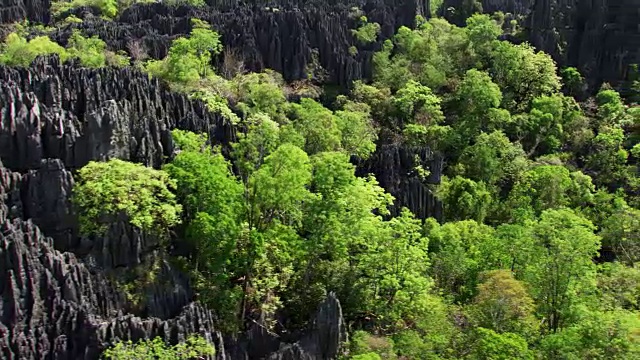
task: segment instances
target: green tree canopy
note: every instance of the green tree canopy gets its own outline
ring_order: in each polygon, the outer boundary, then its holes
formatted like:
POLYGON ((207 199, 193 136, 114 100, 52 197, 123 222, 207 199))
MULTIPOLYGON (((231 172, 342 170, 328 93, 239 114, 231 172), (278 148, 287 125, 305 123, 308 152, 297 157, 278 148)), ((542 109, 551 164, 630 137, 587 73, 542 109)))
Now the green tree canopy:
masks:
POLYGON ((148 339, 139 341, 135 344, 131 341, 125 342, 119 342, 110 348, 106 349, 103 355, 106 359, 115 360, 185 360, 192 359, 196 357, 211 356, 215 355, 215 348, 202 337, 198 335, 191 335, 185 341, 173 346, 169 346, 158 337, 151 340, 148 339))
POLYGON ((176 182, 169 178, 167 173, 140 165, 116 159, 105 162, 90 162, 78 171, 72 199, 78 210, 81 231, 86 234, 101 234, 107 230, 108 226, 122 216, 134 226, 144 231, 153 232, 161 234, 179 223, 182 206, 177 203, 175 195, 171 192, 176 188, 176 182))

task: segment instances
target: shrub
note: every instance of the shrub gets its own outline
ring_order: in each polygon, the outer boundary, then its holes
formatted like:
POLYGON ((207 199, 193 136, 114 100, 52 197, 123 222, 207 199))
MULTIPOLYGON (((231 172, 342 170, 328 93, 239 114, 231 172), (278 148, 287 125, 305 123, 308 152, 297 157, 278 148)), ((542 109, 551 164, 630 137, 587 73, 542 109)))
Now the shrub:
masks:
POLYGON ((73 58, 78 58, 83 66, 95 68, 103 67, 107 65, 117 66, 120 67, 129 65, 129 57, 122 53, 116 53, 106 50, 106 43, 96 36, 90 38, 86 38, 81 35, 80 31, 75 30, 69 40, 68 55, 73 58))
POLYGON ((105 162, 91 162, 78 171, 76 184, 73 191, 72 201, 78 207, 81 231, 86 234, 99 234, 105 232, 108 225, 117 216, 126 215, 131 224, 145 231, 162 232, 180 222, 181 206, 175 201, 175 196, 170 190, 175 189, 176 183, 163 171, 116 159, 105 162))
POLYGON ((377 23, 369 23, 366 17, 362 16, 360 19, 361 25, 357 30, 352 30, 352 33, 357 40, 361 43, 366 44, 370 43, 375 42, 381 29, 380 25, 377 23))
POLYGON ((211 30, 209 24, 203 21, 196 19, 192 19, 193 27, 188 38, 181 37, 173 41, 172 45, 166 58, 162 60, 154 60, 147 62, 145 68, 148 73, 153 76, 159 77, 171 82, 184 85, 191 85, 202 78, 206 78, 212 71, 210 63, 213 55, 217 55, 221 52, 222 48, 220 37, 215 31, 211 30))
POLYGON ((73 58, 78 58, 83 66, 96 68, 108 65, 121 67, 129 65, 130 59, 125 53, 121 52, 115 53, 106 49, 106 44, 102 40, 95 36, 88 38, 83 37, 79 31, 75 29, 69 40, 68 48, 66 49, 51 40, 46 36, 38 36, 28 41, 24 37, 29 33, 24 27, 19 26, 19 32, 9 34, 6 39, 4 44, 0 45, 0 64, 12 66, 29 66, 36 57, 40 56, 56 54, 64 61, 73 58))
POLYGON ((97 8, 100 10, 102 15, 108 18, 112 18, 116 16, 118 12, 118 0, 73 0, 71 1, 54 1, 51 5, 51 11, 54 17, 58 17, 67 12, 74 9, 87 6, 97 8))
POLYGON ((106 62, 105 49, 106 51, 106 44, 96 36, 90 38, 86 38, 81 35, 79 31, 75 30, 69 40, 69 47, 68 52, 70 57, 79 59, 82 65, 88 67, 97 68, 105 66, 106 62))
POLYGON ((30 65, 36 57, 44 55, 58 54, 63 61, 68 58, 68 53, 63 47, 52 41, 46 36, 38 36, 28 41, 16 33, 12 33, 7 36, 4 44, 0 48, 0 64, 12 66, 22 66, 26 67, 30 65))
POLYGON ((215 354, 215 348, 202 337, 198 335, 190 335, 185 342, 173 346, 169 346, 158 337, 151 339, 142 340, 134 344, 130 341, 126 342, 118 342, 112 347, 106 350, 103 355, 106 359, 119 360, 186 360, 209 355, 210 356, 215 354))

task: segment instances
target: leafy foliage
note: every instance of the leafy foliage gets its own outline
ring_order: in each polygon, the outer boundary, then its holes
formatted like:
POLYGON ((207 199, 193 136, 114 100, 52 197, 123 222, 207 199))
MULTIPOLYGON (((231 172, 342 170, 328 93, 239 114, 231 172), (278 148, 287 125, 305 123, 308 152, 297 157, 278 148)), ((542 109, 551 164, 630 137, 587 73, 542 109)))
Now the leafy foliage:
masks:
POLYGON ((168 346, 158 337, 151 340, 148 339, 139 341, 135 344, 131 341, 116 343, 113 347, 106 349, 103 355, 106 359, 117 360, 185 360, 203 356, 212 356, 216 353, 214 347, 207 342, 204 338, 198 335, 191 335, 183 342, 173 346, 168 346))
POLYGON ((222 46, 219 39, 219 35, 211 29, 207 23, 196 19, 192 19, 193 27, 188 38, 181 37, 174 40, 166 58, 162 60, 151 60, 146 65, 147 71, 151 74, 179 84, 190 84, 202 78, 206 78, 211 71, 211 62, 212 56, 220 53, 222 46))
POLYGON ((352 30, 354 37, 361 43, 365 44, 370 43, 375 41, 381 29, 380 25, 377 23, 369 23, 367 18, 363 15, 360 19, 361 26, 356 30, 352 30))
POLYGON ((51 4, 51 10, 54 17, 58 17, 65 13, 77 8, 86 6, 98 8, 106 18, 114 18, 118 11, 118 0, 74 0, 68 1, 63 0, 59 1, 53 1, 51 4))
POLYGON ((16 33, 9 34, 0 48, 0 63, 5 65, 14 66, 21 66, 26 67, 30 65, 36 57, 44 55, 57 54, 63 60, 67 59, 68 55, 66 51, 63 47, 52 41, 46 36, 38 36, 28 41, 16 33))
POLYGON ((7 36, 4 43, 0 47, 0 64, 12 66, 20 66, 27 67, 34 61, 36 57, 57 54, 63 62, 73 58, 78 58, 82 66, 91 67, 103 67, 107 65, 121 67, 129 65, 129 58, 121 52, 117 53, 112 52, 106 49, 106 45, 103 41, 96 37, 84 38, 78 30, 74 30, 69 40, 67 49, 50 40, 47 36, 37 36, 27 41, 24 36, 17 33, 12 33, 7 36))
POLYGON ((161 234, 167 232, 169 228, 179 223, 182 206, 176 202, 176 196, 170 191, 176 188, 176 183, 170 179, 167 173, 140 165, 115 159, 104 162, 91 162, 79 170, 73 192, 73 201, 78 209, 81 231, 86 234, 100 234, 106 231, 109 224, 124 216, 126 220, 134 226, 142 230, 161 234))
POLYGON ((70 58, 78 58, 83 66, 97 68, 109 65, 121 67, 129 65, 129 58, 125 55, 121 53, 114 53, 106 50, 106 44, 96 36, 90 38, 86 38, 81 35, 79 31, 75 30, 69 40, 68 49, 68 54, 70 58))
POLYGON ((534 316, 535 304, 533 300, 529 295, 524 283, 515 279, 508 270, 493 270, 483 274, 484 280, 478 287, 477 295, 474 299, 473 316, 479 327, 493 330, 499 333, 512 333, 524 335, 533 335, 537 324, 534 316))

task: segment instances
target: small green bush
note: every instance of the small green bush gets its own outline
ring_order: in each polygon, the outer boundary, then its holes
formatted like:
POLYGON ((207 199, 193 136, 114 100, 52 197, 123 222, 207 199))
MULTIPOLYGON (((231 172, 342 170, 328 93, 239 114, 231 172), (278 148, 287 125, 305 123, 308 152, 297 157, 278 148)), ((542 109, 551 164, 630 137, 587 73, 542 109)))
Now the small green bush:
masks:
POLYGON ((382 358, 377 353, 371 352, 369 353, 354 355, 355 356, 351 357, 351 360, 382 360, 382 358))
POLYGON ((169 346, 158 337, 152 340, 142 340, 135 344, 130 341, 126 342, 118 342, 112 347, 106 350, 103 354, 104 358, 112 360, 186 360, 206 356, 210 356, 215 354, 215 348, 199 335, 191 335, 183 342, 174 346, 169 346))
POLYGON ((100 9, 102 15, 108 18, 114 18, 118 12, 119 5, 117 0, 73 0, 71 1, 54 1, 51 5, 51 11, 54 17, 58 18, 63 14, 73 9, 74 9, 86 6, 100 9))
MULTIPOLYGON (((99 9, 102 16, 108 19, 112 19, 129 7, 135 4, 153 3, 157 0, 73 0, 69 1, 61 0, 59 1, 53 1, 51 5, 51 11, 54 17, 58 18, 68 11, 82 7, 91 7, 99 9)), ((187 0, 181 1, 179 0, 175 3, 186 3, 195 6, 201 6, 205 4, 203 0, 187 0)))
POLYGON ((202 7, 206 5, 206 4, 205 0, 168 0, 163 2, 166 4, 175 6, 184 5, 189 5, 195 7, 202 7))
POLYGON ((362 25, 357 29, 351 31, 354 36, 360 43, 365 44, 375 42, 381 30, 381 26, 377 23, 369 23, 366 17, 362 16, 360 19, 362 25))
POLYGON ((217 55, 222 51, 222 47, 219 34, 212 30, 206 22, 196 19, 192 19, 193 28, 188 38, 182 37, 174 40, 167 56, 162 60, 150 60, 145 66, 146 71, 151 75, 162 78, 170 82, 183 85, 191 85, 213 73, 210 63, 213 55, 217 55))
POLYGON ((78 58, 83 66, 87 67, 96 68, 103 67, 107 65, 116 66, 120 67, 129 65, 129 57, 122 53, 115 53, 107 50, 105 42, 95 36, 88 38, 83 37, 78 30, 75 29, 69 41, 68 53, 70 58, 78 58))
POLYGON ((37 36, 27 42, 26 37, 29 31, 21 25, 17 25, 18 32, 12 33, 7 36, 4 43, 0 45, 0 64, 11 66, 20 66, 27 67, 39 56, 57 54, 63 62, 73 58, 78 58, 83 66, 95 68, 102 67, 107 65, 121 67, 129 65, 130 61, 128 56, 123 52, 115 53, 106 49, 106 44, 102 40, 95 36, 88 38, 83 37, 79 31, 75 29, 69 40, 68 48, 66 49, 51 40, 46 36, 37 36))
POLYGON ((75 30, 69 40, 69 48, 68 52, 71 58, 79 58, 82 65, 88 67, 97 68, 105 66, 106 62, 105 49, 106 51, 106 44, 96 36, 90 38, 86 38, 81 35, 79 31, 75 30))
POLYGON ((12 33, 7 36, 4 43, 0 47, 0 64, 11 66, 21 66, 26 67, 30 65, 37 56, 45 55, 58 54, 64 62, 69 56, 66 50, 58 44, 52 41, 46 36, 38 36, 28 41, 23 37, 16 33, 12 33))
POLYGON ((116 159, 105 162, 90 162, 78 172, 76 185, 74 186, 72 200, 78 209, 81 231, 86 234, 102 234, 114 218, 122 214, 126 215, 131 224, 145 231, 151 231, 160 234, 180 222, 181 205, 177 204, 175 196, 171 191, 177 185, 166 172, 136 164, 116 159))

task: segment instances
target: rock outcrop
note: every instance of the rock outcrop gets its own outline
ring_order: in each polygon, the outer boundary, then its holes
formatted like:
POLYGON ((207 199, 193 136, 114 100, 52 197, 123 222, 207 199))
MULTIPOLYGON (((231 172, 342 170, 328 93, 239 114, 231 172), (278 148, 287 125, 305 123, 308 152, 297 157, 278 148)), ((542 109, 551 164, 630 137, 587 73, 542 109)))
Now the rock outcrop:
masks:
POLYGON ((168 341, 177 342, 192 333, 200 333, 219 349, 217 359, 225 359, 225 352, 221 334, 215 331, 214 320, 210 312, 196 303, 185 306, 177 316, 168 320, 153 318, 144 319, 122 313, 127 306, 126 298, 99 269, 91 269, 74 255, 70 253, 61 253, 54 249, 51 238, 46 238, 32 221, 2 219, 0 223, 0 293, 2 297, 0 304, 0 355, 4 359, 97 359, 103 348, 115 339, 138 339, 159 336, 168 341))
POLYGON ((48 23, 50 18, 50 11, 51 0, 0 0, 0 23, 4 24, 11 23, 27 19, 31 21, 43 23, 48 23))
MULTIPOLYGON (((216 359, 249 359, 247 349, 232 343, 225 345, 222 334, 215 330, 215 320, 210 311, 193 301, 181 306, 177 314, 164 314, 169 318, 136 316, 125 313, 132 305, 120 288, 110 277, 106 276, 103 268, 95 266, 69 252, 62 253, 54 249, 52 238, 46 237, 32 221, 19 218, 9 219, 8 214, 16 215, 20 205, 16 192, 23 177, 0 166, 0 258, 0 356, 4 359, 97 359, 104 348, 117 340, 152 338, 158 336, 173 343, 183 340, 190 334, 199 333, 217 347, 216 359)), ((304 337, 292 345, 283 344, 274 352, 263 352, 260 357, 269 356, 273 359, 328 359, 336 357, 346 336, 339 301, 331 294, 320 307, 311 327, 304 337), (291 357, 294 347, 303 357, 291 357)), ((169 294, 161 294, 154 305, 161 309, 168 309, 169 294)), ((183 281, 175 278, 171 282, 175 287, 183 281)), ((277 347, 281 342, 277 339, 273 339, 277 347)))
POLYGON ((153 166, 160 166, 166 157, 171 155, 173 147, 169 130, 179 127, 208 133, 211 139, 223 143, 233 138, 232 129, 218 116, 206 110, 202 102, 190 100, 184 95, 171 92, 166 84, 130 68, 120 70, 106 69, 87 69, 61 64, 54 58, 43 58, 36 61, 32 67, 27 69, 0 67, 0 107, 2 114, 0 129, 0 157, 7 168, 22 172, 39 167, 43 158, 60 159, 67 169, 73 170, 83 166, 91 160, 102 160, 112 157, 116 157, 153 166))
MULTIPOLYGON (((210 0, 207 8, 169 7, 162 4, 136 5, 126 10, 114 21, 106 21, 91 15, 95 10, 83 8, 76 11, 85 21, 54 32, 51 37, 64 44, 74 27, 90 35, 98 35, 114 49, 129 49, 132 45, 158 59, 165 55, 173 38, 188 33, 190 29, 189 19, 196 17, 210 22, 221 35, 228 52, 242 58, 247 69, 254 71, 270 68, 282 73, 287 80, 306 78, 310 66, 320 65, 327 71, 333 84, 347 85, 350 80, 369 77, 371 73, 371 56, 384 39, 389 38, 400 25, 412 25, 416 15, 428 15, 432 6, 431 0, 351 0, 346 2, 321 0, 288 0, 243 2, 236 0, 210 0), (379 41, 368 45, 358 44, 350 31, 358 26, 357 20, 361 14, 382 25, 379 41), (358 54, 352 55, 349 50, 352 45, 358 47, 358 54)), ((485 12, 501 11, 522 16, 527 39, 538 48, 551 54, 563 66, 577 66, 594 87, 605 81, 616 83, 627 78, 630 64, 640 63, 640 12, 640 0, 478 0, 485 12)), ((25 19, 46 24, 51 20, 49 0, 0 0, 0 23, 9 23, 25 19)), ((467 11, 474 0, 445 0, 440 13, 460 23, 455 14, 467 11), (456 8, 454 13, 447 12, 448 8, 456 8)))
POLYGON ((326 300, 322 303, 307 335, 294 344, 286 345, 272 355, 268 357, 268 360, 302 360, 325 359, 337 359, 341 353, 341 349, 340 345, 347 341, 346 329, 342 320, 342 311, 339 302, 334 294, 329 294, 326 300))
POLYGON ((359 162, 356 173, 360 176, 374 175, 382 187, 394 196, 395 200, 391 213, 397 215, 402 207, 406 207, 410 210, 419 218, 424 219, 430 217, 441 219, 442 214, 442 203, 436 198, 428 184, 439 184, 441 180, 443 163, 442 155, 433 152, 427 147, 413 147, 397 144, 386 144, 378 147, 375 153, 367 160, 359 162), (417 169, 419 167, 428 172, 428 177, 424 179, 417 169))
POLYGON ((532 43, 538 48, 551 54, 563 65, 578 67, 593 86, 604 82, 618 83, 628 77, 629 65, 640 63, 640 0, 601 0, 589 1, 567 0, 537 0, 531 10, 527 24, 528 33, 532 43))
MULTIPOLYGON (((221 334, 214 330, 215 321, 210 312, 196 303, 190 303, 174 318, 165 320, 124 315, 122 309, 127 305, 124 296, 99 271, 91 270, 71 253, 59 253, 53 248, 51 240, 46 238, 32 222, 18 219, 13 221, 5 220, 0 224, 0 293, 2 297, 0 304, 0 354, 3 359, 97 359, 102 350, 116 339, 137 339, 158 337, 174 343, 183 340, 190 334, 199 333, 217 347, 216 359, 232 359, 221 334)), ((270 355, 268 359, 335 359, 340 350, 339 346, 346 338, 339 302, 332 294, 320 307, 312 328, 303 339, 291 345, 285 345, 279 350, 270 355)), ((232 358, 243 359, 251 358, 245 354, 232 358)), ((241 354, 242 349, 234 349, 232 353, 241 354)))
MULTIPOLYGON (((267 68, 277 71, 288 81, 307 78, 311 69, 321 67, 327 72, 329 82, 345 86, 352 80, 370 76, 372 52, 379 49, 382 41, 392 36, 398 27, 413 24, 416 15, 424 13, 428 1, 412 0, 360 0, 341 2, 307 0, 303 1, 252 2, 231 6, 225 2, 212 8, 196 9, 185 7, 174 8, 159 4, 133 6, 127 10, 114 22, 95 19, 75 25, 54 35, 57 40, 65 42, 71 28, 81 28, 86 34, 97 35, 114 48, 127 50, 135 43, 140 44, 152 58, 161 58, 165 56, 173 38, 187 33, 191 30, 190 18, 197 18, 207 21, 220 33, 227 53, 241 58, 246 69, 252 71, 260 71, 267 68), (350 30, 358 28, 359 17, 363 15, 382 26, 379 40, 370 45, 358 44, 350 30), (357 55, 350 53, 350 46, 358 47, 357 55)), ((217 61, 218 65, 222 64, 223 55, 217 61)))
MULTIPOLYGON (((57 42, 65 44, 73 29, 80 29, 86 34, 99 36, 114 50, 129 50, 135 46, 137 53, 145 53, 154 58, 161 58, 166 55, 172 39, 188 33, 191 29, 190 18, 197 18, 207 21, 220 33, 227 53, 242 59, 246 70, 257 71, 268 68, 282 73, 286 80, 306 79, 311 68, 323 67, 332 82, 344 86, 352 80, 370 76, 372 52, 380 48, 381 42, 392 36, 399 26, 412 26, 416 15, 429 13, 430 2, 426 0, 353 0, 345 1, 299 0, 257 1, 252 2, 209 0, 211 6, 198 9, 186 6, 172 7, 160 3, 135 5, 125 10, 113 21, 100 19, 98 10, 84 7, 71 12, 85 20, 81 23, 74 23, 49 35, 57 42), (359 44, 351 32, 359 26, 359 18, 363 15, 382 26, 378 41, 371 44, 359 44), (351 45, 359 48, 356 55, 350 51, 351 45)), ((49 0, 1 0, 0 23, 11 23, 25 18, 36 22, 47 23, 51 20, 49 0)), ((219 66, 223 61, 224 55, 217 59, 219 66)))

